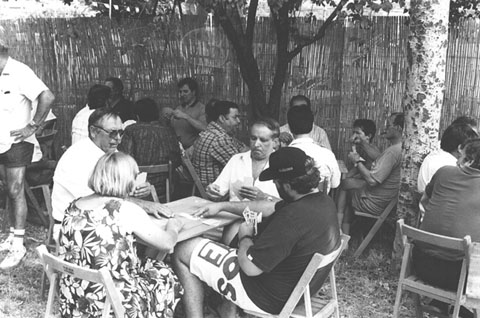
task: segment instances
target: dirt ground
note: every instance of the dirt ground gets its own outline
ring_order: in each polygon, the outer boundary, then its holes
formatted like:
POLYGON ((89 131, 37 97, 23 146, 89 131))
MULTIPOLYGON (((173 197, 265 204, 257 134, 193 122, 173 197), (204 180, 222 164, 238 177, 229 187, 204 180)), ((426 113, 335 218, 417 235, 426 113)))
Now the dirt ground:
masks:
MULTIPOLYGON (((345 318, 378 317, 392 317, 394 300, 398 278, 398 270, 392 270, 390 256, 391 237, 390 232, 393 227, 385 227, 374 241, 372 245, 359 260, 355 260, 352 256, 354 248, 358 245, 358 240, 353 239, 350 245, 350 249, 342 256, 335 268, 340 311, 340 316, 345 318)), ((45 235, 45 229, 41 226, 28 224, 26 235, 27 256, 21 265, 10 272, 0 273, 0 318, 35 318, 44 316, 45 302, 40 296, 40 284, 42 269, 33 249, 44 241, 45 235)), ((411 301, 407 296, 403 304, 401 317, 414 317, 411 301)), ((215 318, 219 317, 212 310, 206 310, 205 318, 215 318)), ((2 233, 0 237, 2 240, 6 235, 2 233)), ((0 261, 5 255, 0 253, 0 261)), ((180 310, 178 317, 183 317, 180 310)))

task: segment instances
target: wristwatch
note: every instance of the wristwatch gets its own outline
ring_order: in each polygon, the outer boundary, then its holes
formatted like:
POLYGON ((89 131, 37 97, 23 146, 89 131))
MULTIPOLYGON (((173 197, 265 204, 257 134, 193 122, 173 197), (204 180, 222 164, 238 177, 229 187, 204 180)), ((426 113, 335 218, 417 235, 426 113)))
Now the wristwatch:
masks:
POLYGON ((40 126, 41 125, 37 123, 32 119, 28 124, 28 126, 30 126, 36 129, 38 129, 40 126))

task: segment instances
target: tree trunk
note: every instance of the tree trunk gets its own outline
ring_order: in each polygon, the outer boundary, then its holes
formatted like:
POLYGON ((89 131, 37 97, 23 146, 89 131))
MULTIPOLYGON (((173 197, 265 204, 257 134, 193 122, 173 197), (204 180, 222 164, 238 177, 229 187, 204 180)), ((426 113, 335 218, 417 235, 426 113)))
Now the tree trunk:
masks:
POLYGON ((397 210, 397 217, 405 219, 407 224, 414 224, 417 218, 418 210, 417 178, 419 168, 425 156, 432 151, 438 149, 439 126, 442 106, 444 98, 446 61, 448 34, 449 1, 427 0, 412 0, 410 12, 410 34, 408 40, 408 61, 409 67, 407 75, 406 91, 403 102, 405 115, 405 122, 400 192, 397 210))

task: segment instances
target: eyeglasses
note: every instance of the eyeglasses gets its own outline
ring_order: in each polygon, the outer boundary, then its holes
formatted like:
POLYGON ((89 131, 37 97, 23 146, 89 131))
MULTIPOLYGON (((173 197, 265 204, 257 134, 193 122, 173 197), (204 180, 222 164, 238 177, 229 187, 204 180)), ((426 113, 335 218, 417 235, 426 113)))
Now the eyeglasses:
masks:
POLYGON ((122 129, 116 130, 112 130, 110 131, 103 128, 99 126, 93 125, 93 126, 102 130, 106 133, 107 133, 110 138, 113 139, 117 137, 117 135, 121 138, 124 134, 124 130, 122 129))

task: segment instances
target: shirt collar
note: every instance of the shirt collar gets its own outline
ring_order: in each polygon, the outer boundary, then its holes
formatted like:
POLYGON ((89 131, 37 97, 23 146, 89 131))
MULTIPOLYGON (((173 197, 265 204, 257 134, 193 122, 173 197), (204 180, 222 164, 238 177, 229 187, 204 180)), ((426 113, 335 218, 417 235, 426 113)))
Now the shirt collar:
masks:
POLYGON ((293 140, 290 144, 290 146, 300 144, 315 143, 313 139, 310 137, 301 137, 293 140))

